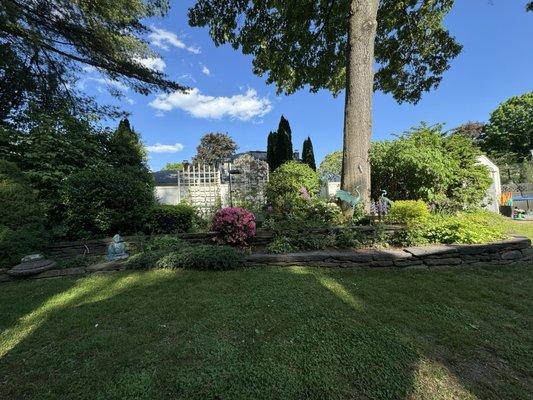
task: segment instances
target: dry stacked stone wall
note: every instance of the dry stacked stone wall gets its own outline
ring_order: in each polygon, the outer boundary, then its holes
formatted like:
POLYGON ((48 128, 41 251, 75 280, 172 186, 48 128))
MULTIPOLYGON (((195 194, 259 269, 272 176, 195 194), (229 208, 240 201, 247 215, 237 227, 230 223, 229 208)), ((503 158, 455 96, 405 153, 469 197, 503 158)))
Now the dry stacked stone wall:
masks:
POLYGON ((291 266, 297 265, 327 267, 397 267, 401 268, 410 267, 421 268, 441 266, 466 265, 508 264, 519 262, 533 262, 533 250, 530 239, 523 237, 514 237, 500 242, 480 245, 446 245, 413 247, 398 249, 343 251, 321 251, 281 254, 253 254, 247 257, 247 265, 268 265, 291 266))

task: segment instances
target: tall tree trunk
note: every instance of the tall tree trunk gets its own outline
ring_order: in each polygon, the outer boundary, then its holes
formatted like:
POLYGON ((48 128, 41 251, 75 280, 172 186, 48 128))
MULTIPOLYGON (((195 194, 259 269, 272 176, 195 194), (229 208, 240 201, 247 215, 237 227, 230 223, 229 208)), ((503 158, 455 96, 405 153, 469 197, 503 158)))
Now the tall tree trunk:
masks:
POLYGON ((369 155, 372 126, 372 113, 374 45, 376 33, 377 21, 378 0, 351 0, 350 7, 347 50, 345 106, 344 125, 343 154, 341 188, 352 193, 356 193, 356 189, 360 192, 365 208, 368 212, 370 205, 370 191, 371 187, 369 155))

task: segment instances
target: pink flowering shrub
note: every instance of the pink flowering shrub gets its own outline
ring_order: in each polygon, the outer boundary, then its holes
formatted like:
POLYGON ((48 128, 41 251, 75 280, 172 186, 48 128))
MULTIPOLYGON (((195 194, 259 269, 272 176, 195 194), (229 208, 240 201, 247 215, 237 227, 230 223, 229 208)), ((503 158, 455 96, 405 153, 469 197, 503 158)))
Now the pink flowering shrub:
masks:
POLYGON ((216 213, 213 219, 213 230, 218 233, 217 238, 219 241, 230 245, 238 246, 242 246, 246 245, 249 239, 255 236, 256 232, 256 226, 255 217, 253 213, 243 208, 235 207, 228 207, 220 210, 216 213))

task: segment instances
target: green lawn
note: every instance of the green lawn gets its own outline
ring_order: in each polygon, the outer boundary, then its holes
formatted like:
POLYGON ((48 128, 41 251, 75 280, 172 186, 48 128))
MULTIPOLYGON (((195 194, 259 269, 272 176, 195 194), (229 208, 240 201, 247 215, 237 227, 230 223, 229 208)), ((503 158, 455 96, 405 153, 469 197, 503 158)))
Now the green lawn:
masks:
POLYGON ((513 221, 509 219, 505 222, 505 228, 508 232, 512 234, 516 234, 526 236, 533 240, 533 221, 513 221))
POLYGON ((357 270, 286 268, 254 268, 230 272, 154 271, 93 276, 81 279, 56 279, 0 284, 0 399, 151 399, 484 399, 531 399, 533 388, 533 269, 522 265, 497 268, 447 268, 431 270, 357 270))

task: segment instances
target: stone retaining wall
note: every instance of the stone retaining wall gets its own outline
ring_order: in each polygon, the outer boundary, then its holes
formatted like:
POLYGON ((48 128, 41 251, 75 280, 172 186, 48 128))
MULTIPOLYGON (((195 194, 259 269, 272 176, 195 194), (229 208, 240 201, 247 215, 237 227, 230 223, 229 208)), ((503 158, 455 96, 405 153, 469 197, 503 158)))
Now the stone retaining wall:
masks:
POLYGON ((412 247, 401 249, 368 250, 348 251, 320 251, 284 254, 253 254, 247 257, 246 261, 247 265, 262 266, 270 265, 287 266, 299 265, 304 266, 333 267, 404 267, 422 268, 440 266, 468 265, 507 264, 515 262, 533 261, 533 250, 530 239, 524 237, 514 237, 507 240, 495 243, 479 245, 445 245, 412 247))
MULTIPOLYGON (((252 254, 246 257, 246 265, 251 266, 296 266, 331 267, 374 267, 425 268, 443 266, 472 266, 503 265, 517 263, 527 263, 533 267, 533 250, 530 239, 523 237, 515 237, 499 242, 480 245, 447 245, 412 247, 401 249, 368 250, 348 251, 320 251, 284 254, 252 254)), ((121 262, 106 262, 85 267, 49 270, 39 274, 27 277, 32 279, 47 278, 63 276, 82 276, 95 273, 109 273, 125 269, 121 262)), ((0 282, 19 280, 25 278, 13 278, 9 276, 6 268, 0 270, 0 282)))

